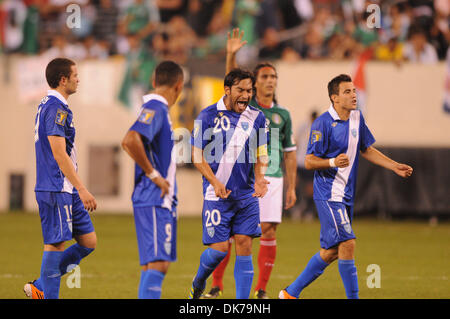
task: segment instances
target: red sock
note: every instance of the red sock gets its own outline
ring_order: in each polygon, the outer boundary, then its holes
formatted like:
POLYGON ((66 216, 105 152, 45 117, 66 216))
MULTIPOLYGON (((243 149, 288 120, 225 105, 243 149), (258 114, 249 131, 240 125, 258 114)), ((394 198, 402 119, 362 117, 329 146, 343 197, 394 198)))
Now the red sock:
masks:
POLYGON ((229 242, 228 252, 226 256, 220 263, 213 272, 212 275, 213 278, 212 287, 219 287, 222 292, 223 290, 223 276, 230 257, 231 251, 231 242, 229 242))
POLYGON ((265 291, 267 283, 270 277, 271 272, 273 268, 276 255, 276 239, 274 238, 267 239, 263 238, 260 238, 260 247, 259 251, 258 258, 259 273, 258 282, 255 288, 255 291, 261 289, 265 291))

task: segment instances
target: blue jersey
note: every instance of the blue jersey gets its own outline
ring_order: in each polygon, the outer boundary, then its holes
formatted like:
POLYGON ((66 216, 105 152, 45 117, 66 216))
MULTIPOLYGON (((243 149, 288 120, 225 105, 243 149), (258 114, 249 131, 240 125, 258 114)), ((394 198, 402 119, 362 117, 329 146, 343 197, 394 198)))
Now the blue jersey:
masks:
POLYGON ((350 111, 350 118, 346 121, 341 120, 332 105, 329 110, 317 118, 312 125, 307 154, 313 154, 318 157, 323 158, 333 158, 345 152, 349 159, 349 166, 344 168, 331 168, 323 170, 316 170, 314 176, 314 199, 328 201, 341 202, 347 205, 353 205, 359 157, 359 152, 364 151, 376 141, 366 125, 362 113, 358 110, 350 111))
MULTIPOLYGON (((249 106, 241 113, 227 110, 222 97, 220 101, 202 110, 195 122, 191 138, 191 144, 204 150, 204 156, 218 180, 226 186, 232 192, 227 199, 235 200, 247 197, 254 193, 254 167, 258 153, 267 155, 267 135, 268 131, 264 114, 256 108, 249 106)), ((215 195, 214 189, 207 179, 203 177, 203 194, 205 200, 217 201, 222 200, 215 195)))
POLYGON ((139 165, 135 164, 135 184, 132 199, 134 207, 159 206, 172 210, 177 204, 177 200, 176 196, 177 190, 175 174, 176 172, 176 164, 172 156, 172 151, 174 144, 172 137, 172 126, 168 110, 168 104, 165 98, 156 94, 149 94, 143 97, 144 101, 142 108, 137 120, 130 129, 137 132, 141 135, 147 157, 152 165, 170 184, 169 192, 161 199, 161 189, 149 179, 139 165))
POLYGON ((35 122, 35 141, 36 163, 36 182, 35 191, 62 192, 73 193, 74 187, 63 174, 58 165, 53 155, 48 138, 48 136, 60 136, 65 138, 66 144, 66 151, 77 171, 77 158, 75 144, 75 130, 72 111, 69 108, 66 99, 58 92, 54 90, 49 90, 47 95, 39 104, 35 122))

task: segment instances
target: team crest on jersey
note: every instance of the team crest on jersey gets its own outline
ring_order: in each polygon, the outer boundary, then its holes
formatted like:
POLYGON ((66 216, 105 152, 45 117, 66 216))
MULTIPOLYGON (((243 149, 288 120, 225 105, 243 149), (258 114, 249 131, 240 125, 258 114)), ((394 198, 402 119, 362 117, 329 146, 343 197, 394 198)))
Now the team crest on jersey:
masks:
POLYGON ((354 127, 351 131, 352 136, 356 138, 357 133, 357 129, 355 128, 354 127))
POLYGON ((155 111, 147 109, 143 109, 140 115, 139 116, 138 121, 145 124, 149 125, 154 117, 155 111))
POLYGON ((214 237, 215 232, 215 228, 213 227, 207 227, 207 232, 210 238, 211 236, 211 238, 214 237))
POLYGON ((311 144, 312 144, 321 140, 322 138, 322 133, 320 131, 314 130, 311 133, 311 144))
POLYGON ((352 230, 351 226, 349 223, 344 225, 344 230, 349 234, 351 234, 352 230))
POLYGON ((333 122, 331 125, 332 127, 336 127, 338 123, 337 122, 333 122))
POLYGON ((56 114, 55 123, 59 125, 64 126, 67 118, 68 113, 66 111, 59 109, 58 109, 56 114))
POLYGON ((165 252, 169 255, 171 252, 171 246, 172 248, 171 242, 165 242, 164 245, 165 252))
POLYGON ((279 114, 275 113, 272 116, 272 122, 273 122, 278 125, 281 124, 281 118, 279 114))
POLYGON ((247 122, 242 122, 241 125, 245 132, 246 131, 247 131, 249 127, 249 123, 247 122))

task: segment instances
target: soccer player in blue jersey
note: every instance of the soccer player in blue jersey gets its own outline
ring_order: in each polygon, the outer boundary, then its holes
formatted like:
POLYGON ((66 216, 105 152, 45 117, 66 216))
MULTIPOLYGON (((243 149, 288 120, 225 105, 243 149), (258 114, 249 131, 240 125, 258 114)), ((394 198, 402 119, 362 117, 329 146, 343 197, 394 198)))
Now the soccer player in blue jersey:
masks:
POLYGON ((160 299, 162 283, 170 264, 176 260, 176 242, 177 226, 176 222, 177 188, 175 176, 176 166, 172 153, 174 142, 172 138, 172 125, 169 114, 169 107, 175 103, 183 88, 183 72, 179 65, 171 61, 163 61, 156 67, 153 80, 154 92, 143 97, 144 104, 138 117, 125 136, 122 142, 122 146, 135 162, 135 184, 132 199, 140 262, 142 267, 141 276, 138 292, 138 299, 160 299))
POLYGON ((411 176, 413 170, 410 166, 396 162, 386 156, 372 146, 375 140, 365 122, 362 114, 357 108, 355 87, 350 77, 343 74, 332 79, 328 84, 328 93, 332 104, 327 111, 315 120, 312 126, 305 163, 306 169, 315 170, 314 181, 314 199, 321 224, 320 239, 321 250, 311 258, 306 267, 296 280, 285 289, 280 290, 279 299, 293 299, 298 298, 302 290, 323 273, 325 269, 329 264, 338 259, 339 272, 343 282, 347 298, 352 299, 359 298, 357 275, 354 258, 355 242, 355 235, 351 226, 353 218, 353 209, 359 154, 369 161, 392 171, 404 178, 411 176))
POLYGON ((266 121, 263 113, 250 105, 254 80, 252 73, 239 69, 234 69, 226 75, 224 82, 225 95, 216 103, 202 110, 195 122, 191 140, 194 164, 203 176, 203 189, 204 199, 202 215, 203 229, 203 243, 209 247, 202 253, 198 270, 192 284, 189 298, 197 299, 201 297, 208 277, 227 254, 229 237, 234 236, 236 248, 236 259, 234 271, 236 286, 236 299, 248 299, 253 279, 252 246, 252 238, 261 236, 259 213, 259 199, 266 194, 268 181, 263 178, 268 163, 267 148, 267 132, 266 121))
POLYGON ((46 68, 46 79, 51 89, 39 105, 35 123, 35 144, 37 176, 35 190, 36 198, 39 208, 44 244, 44 250, 41 267, 40 278, 25 285, 24 290, 27 296, 34 299, 55 299, 59 297, 60 281, 61 276, 79 264, 81 260, 92 252, 96 246, 97 238, 88 211, 94 211, 97 206, 95 198, 85 187, 78 175, 77 156, 75 144, 75 134, 74 117, 67 101, 68 97, 76 92, 79 81, 76 65, 73 61, 63 58, 58 58, 51 61, 46 68), (74 238, 78 242, 64 250, 65 242, 74 238))

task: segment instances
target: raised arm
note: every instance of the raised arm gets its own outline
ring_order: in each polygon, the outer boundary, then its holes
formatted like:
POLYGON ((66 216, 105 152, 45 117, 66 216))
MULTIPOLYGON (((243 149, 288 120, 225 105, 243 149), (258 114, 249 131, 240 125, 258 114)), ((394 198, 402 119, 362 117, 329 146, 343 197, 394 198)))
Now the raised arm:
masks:
POLYGON ((360 154, 366 159, 374 164, 385 168, 391 170, 401 177, 406 178, 411 176, 413 172, 413 168, 410 166, 405 164, 399 163, 391 159, 372 146, 370 146, 363 152, 360 154))
POLYGON ((239 50, 248 42, 246 41, 242 41, 244 35, 244 31, 240 32, 239 28, 234 28, 231 33, 229 31, 228 33, 228 37, 226 49, 227 49, 226 60, 226 74, 227 74, 233 69, 238 68, 238 66, 236 60, 236 55, 239 50))

